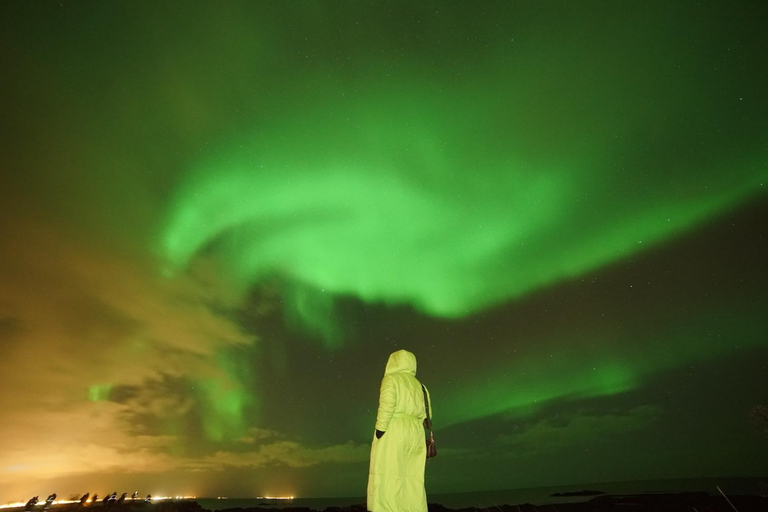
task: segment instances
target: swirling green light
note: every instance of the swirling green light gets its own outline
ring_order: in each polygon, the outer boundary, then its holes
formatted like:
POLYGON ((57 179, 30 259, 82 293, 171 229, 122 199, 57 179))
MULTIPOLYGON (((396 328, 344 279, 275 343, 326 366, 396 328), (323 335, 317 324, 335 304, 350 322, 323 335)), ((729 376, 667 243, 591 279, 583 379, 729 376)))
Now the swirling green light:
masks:
MULTIPOLYGON (((342 114, 351 120, 342 127, 325 119, 326 110, 303 113, 301 124, 277 126, 266 141, 262 136, 224 149, 201 163, 179 189, 161 247, 174 267, 183 266, 204 249, 218 253, 243 287, 267 275, 277 274, 316 294, 354 296, 368 302, 407 303, 430 315, 458 317, 589 271, 677 235, 758 192, 764 173, 764 156, 730 164, 733 174, 722 173, 722 161, 700 169, 700 186, 673 174, 682 170, 676 162, 660 164, 661 170, 652 170, 659 182, 633 175, 637 168, 611 174, 603 161, 607 157, 595 146, 593 155, 567 152, 560 155, 532 156, 516 137, 476 131, 471 127, 499 122, 481 102, 482 115, 425 101, 405 112, 363 101, 342 114)), ((326 339, 337 338, 334 328, 320 326, 328 317, 327 299, 297 301, 291 306, 326 339), (320 312, 305 306, 313 302, 322 305, 320 312)))

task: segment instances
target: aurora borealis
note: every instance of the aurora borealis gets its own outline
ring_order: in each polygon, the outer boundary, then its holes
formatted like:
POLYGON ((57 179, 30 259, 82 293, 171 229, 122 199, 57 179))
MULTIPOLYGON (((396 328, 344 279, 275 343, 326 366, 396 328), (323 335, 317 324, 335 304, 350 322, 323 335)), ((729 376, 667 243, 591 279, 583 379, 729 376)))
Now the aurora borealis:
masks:
POLYGON ((0 503, 39 494, 138 489, 155 495, 363 496, 378 387, 388 353, 403 347, 413 351, 432 394, 440 455, 428 468, 427 493, 562 485, 619 480, 767 475, 768 439, 750 424, 750 408, 768 404, 768 348, 766 246, 768 147, 765 11, 751 2, 405 2, 299 1, 162 4, 116 2, 4 3, 0 9, 3 170, 0 189, 0 503))

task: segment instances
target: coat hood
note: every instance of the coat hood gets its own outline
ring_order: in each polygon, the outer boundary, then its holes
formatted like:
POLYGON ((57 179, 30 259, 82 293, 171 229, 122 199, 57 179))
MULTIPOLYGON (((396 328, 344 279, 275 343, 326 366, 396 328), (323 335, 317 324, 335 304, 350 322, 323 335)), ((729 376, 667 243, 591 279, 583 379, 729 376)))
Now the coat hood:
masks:
POLYGON ((417 368, 416 358, 414 354, 406 350, 398 350, 390 355, 385 370, 385 376, 396 373, 404 372, 408 372, 415 376, 417 368))

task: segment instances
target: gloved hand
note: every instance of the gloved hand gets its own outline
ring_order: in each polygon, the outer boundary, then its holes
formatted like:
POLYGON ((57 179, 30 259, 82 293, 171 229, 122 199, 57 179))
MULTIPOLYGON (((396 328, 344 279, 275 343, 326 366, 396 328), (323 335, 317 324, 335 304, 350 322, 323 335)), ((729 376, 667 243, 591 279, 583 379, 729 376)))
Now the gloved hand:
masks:
POLYGON ((377 429, 376 432, 376 438, 379 439, 385 434, 385 431, 381 431, 377 429))

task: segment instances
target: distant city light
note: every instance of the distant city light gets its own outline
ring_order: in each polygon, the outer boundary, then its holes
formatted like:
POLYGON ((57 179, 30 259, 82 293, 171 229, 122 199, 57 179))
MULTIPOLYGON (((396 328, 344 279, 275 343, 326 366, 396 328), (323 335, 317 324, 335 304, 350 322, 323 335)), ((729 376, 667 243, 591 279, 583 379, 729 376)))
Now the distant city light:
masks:
MULTIPOLYGON (((21 507, 25 507, 27 503, 26 501, 24 502, 17 502, 0 505, 0 509, 21 507)), ((66 504, 79 503, 80 499, 76 500, 55 500, 51 502, 51 506, 61 504, 66 504)), ((45 502, 44 501, 34 506, 36 507, 40 506, 44 506, 45 502)))

